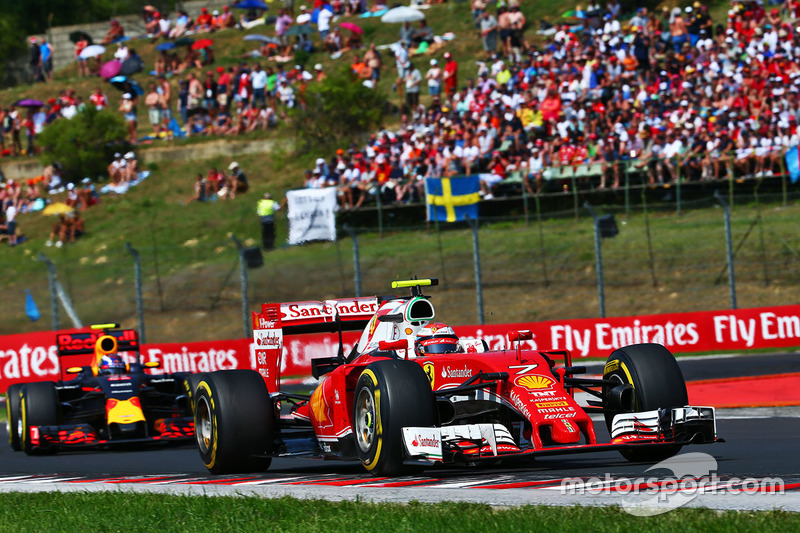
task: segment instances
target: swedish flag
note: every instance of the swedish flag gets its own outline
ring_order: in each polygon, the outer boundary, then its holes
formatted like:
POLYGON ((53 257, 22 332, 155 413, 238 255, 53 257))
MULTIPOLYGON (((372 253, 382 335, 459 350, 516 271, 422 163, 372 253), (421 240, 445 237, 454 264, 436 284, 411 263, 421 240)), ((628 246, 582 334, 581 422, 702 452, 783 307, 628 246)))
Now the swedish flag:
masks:
POLYGON ((475 221, 478 217, 478 209, 480 185, 478 175, 447 178, 426 178, 426 188, 427 220, 434 220, 450 222, 463 221, 467 216, 475 221))

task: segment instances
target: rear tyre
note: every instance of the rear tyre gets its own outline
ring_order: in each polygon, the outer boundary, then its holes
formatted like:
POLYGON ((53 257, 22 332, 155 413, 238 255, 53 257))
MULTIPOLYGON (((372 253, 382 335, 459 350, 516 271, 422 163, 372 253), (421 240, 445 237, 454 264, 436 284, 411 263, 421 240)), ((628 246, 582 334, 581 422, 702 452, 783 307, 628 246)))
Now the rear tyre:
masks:
POLYGON ((406 456, 402 436, 402 427, 432 427, 436 421, 435 403, 429 380, 421 366, 415 362, 400 360, 382 360, 368 365, 359 378, 354 392, 353 425, 358 456, 365 468, 373 475, 397 475, 413 469, 403 465, 406 456))
POLYGON ((23 385, 20 396, 21 432, 20 438, 22 449, 29 455, 38 454, 57 451, 54 449, 34 449, 31 436, 31 428, 37 426, 54 426, 58 424, 58 396, 53 382, 38 382, 23 385))
POLYGON ((201 375, 195 393, 195 431, 200 457, 211 474, 224 474, 263 471, 269 467, 272 458, 267 455, 272 452, 275 426, 273 406, 266 386, 260 374, 251 370, 227 370, 201 375))
MULTIPOLYGON (((683 407, 688 404, 688 395, 683 375, 675 358, 663 345, 650 343, 627 346, 614 351, 609 357, 605 366, 603 379, 617 381, 621 384, 631 384, 634 389, 634 412, 654 410, 661 408, 683 407)), ((656 462, 677 454, 682 446, 677 444, 673 445, 643 446, 632 449, 624 449, 619 452, 628 460, 638 462, 656 462)), ((614 416, 620 411, 605 410, 606 424, 610 432, 614 416)))
POLYGON ((20 391, 23 384, 12 384, 7 390, 7 399, 6 404, 8 427, 9 444, 14 451, 19 451, 23 448, 21 446, 22 422, 20 410, 20 391))

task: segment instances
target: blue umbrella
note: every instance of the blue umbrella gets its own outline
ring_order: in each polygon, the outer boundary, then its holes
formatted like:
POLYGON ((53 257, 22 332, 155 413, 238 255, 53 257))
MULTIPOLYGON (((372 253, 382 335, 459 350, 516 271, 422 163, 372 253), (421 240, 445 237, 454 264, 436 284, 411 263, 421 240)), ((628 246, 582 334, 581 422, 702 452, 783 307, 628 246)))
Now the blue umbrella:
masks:
POLYGON ((144 91, 137 81, 131 79, 126 76, 116 76, 108 80, 114 87, 123 92, 132 92, 138 95, 143 95, 144 91))
POLYGON ((176 46, 174 42, 165 42, 158 45, 157 45, 156 49, 159 51, 167 51, 176 48, 176 46))
POLYGON ((241 0, 231 7, 242 9, 260 9, 267 10, 268 8, 267 4, 260 0, 241 0))

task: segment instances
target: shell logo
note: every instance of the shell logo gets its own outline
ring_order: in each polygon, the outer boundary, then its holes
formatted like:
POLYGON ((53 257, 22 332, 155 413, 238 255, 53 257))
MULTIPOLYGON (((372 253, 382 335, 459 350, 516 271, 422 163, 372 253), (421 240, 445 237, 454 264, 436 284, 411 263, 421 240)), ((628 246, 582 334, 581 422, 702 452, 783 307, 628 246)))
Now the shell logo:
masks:
POLYGON ((537 375, 535 376, 524 376, 516 380, 516 384, 524 387, 530 390, 536 390, 550 388, 554 382, 554 379, 543 376, 537 375))

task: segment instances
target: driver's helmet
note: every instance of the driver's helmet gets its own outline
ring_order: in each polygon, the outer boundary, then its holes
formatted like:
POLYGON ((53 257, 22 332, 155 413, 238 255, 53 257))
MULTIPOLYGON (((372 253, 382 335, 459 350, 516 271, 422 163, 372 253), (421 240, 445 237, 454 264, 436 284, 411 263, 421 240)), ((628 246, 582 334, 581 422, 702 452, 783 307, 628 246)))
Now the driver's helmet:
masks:
POLYGON ((423 357, 441 354, 453 353, 461 351, 458 338, 451 327, 443 323, 438 322, 429 324, 420 329, 415 340, 414 346, 415 352, 418 357, 423 357))
POLYGON ((124 374, 126 371, 126 364, 121 356, 114 354, 106 354, 101 357, 99 368, 99 373, 105 375, 109 375, 124 374))

